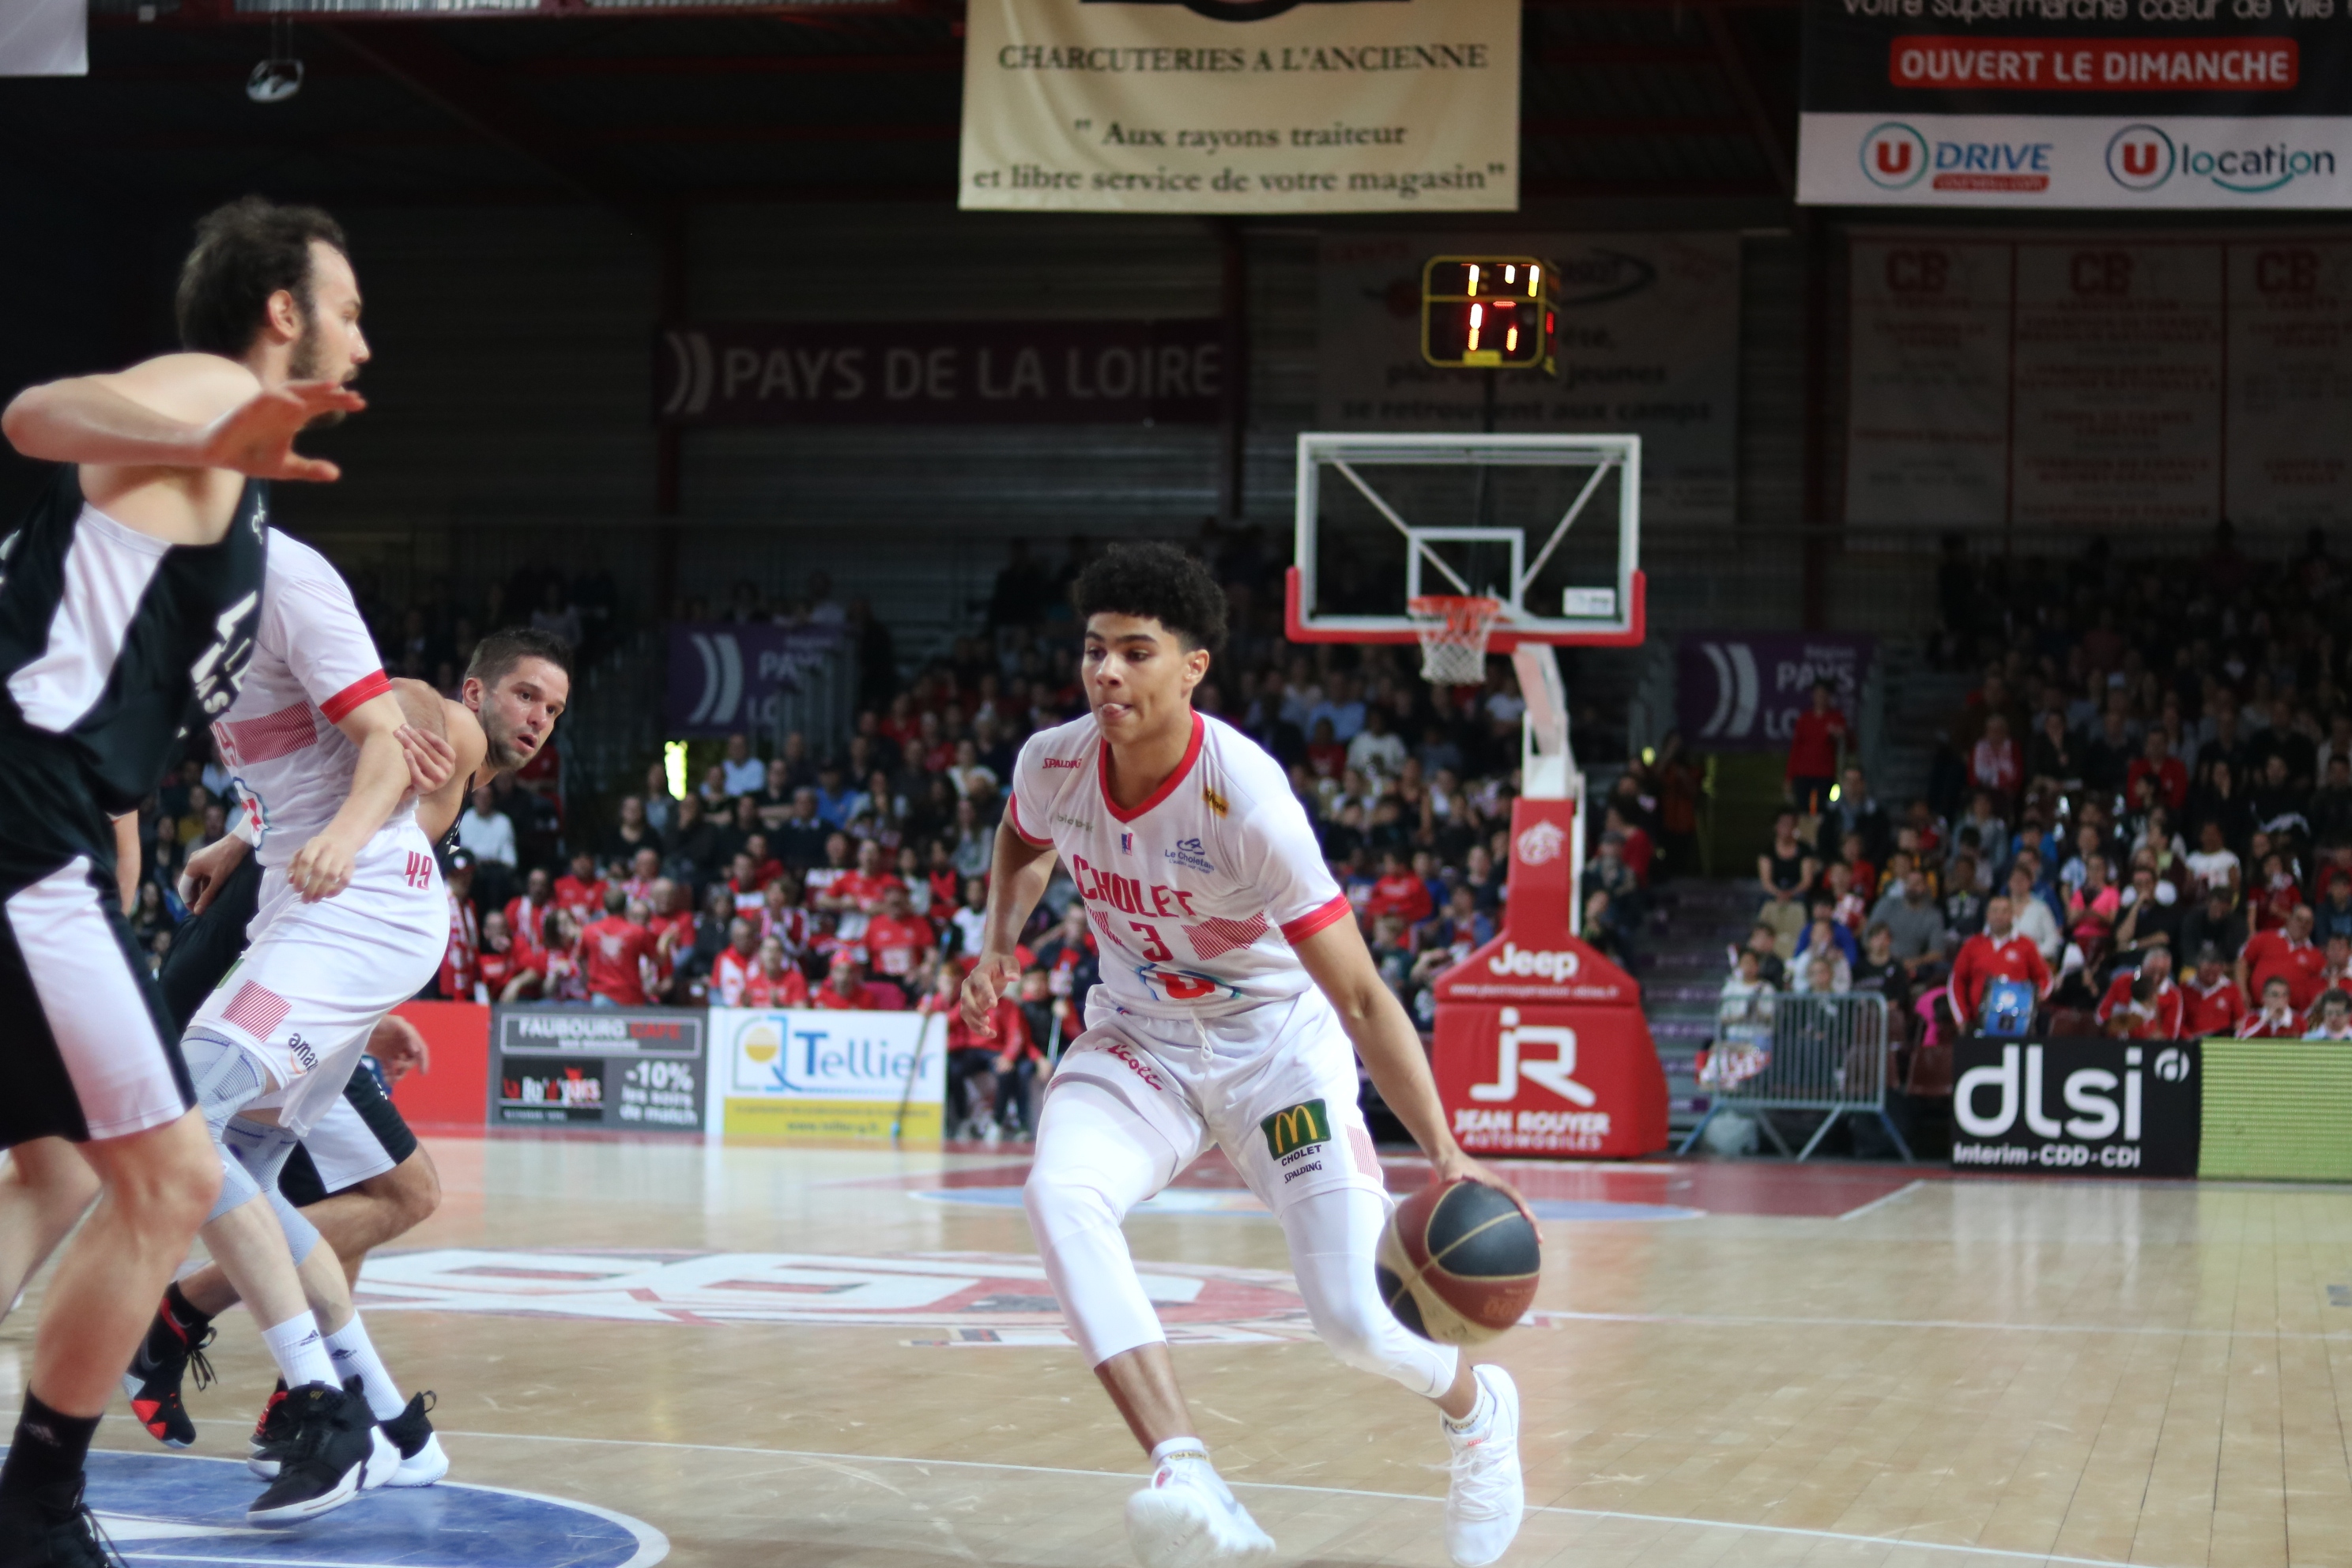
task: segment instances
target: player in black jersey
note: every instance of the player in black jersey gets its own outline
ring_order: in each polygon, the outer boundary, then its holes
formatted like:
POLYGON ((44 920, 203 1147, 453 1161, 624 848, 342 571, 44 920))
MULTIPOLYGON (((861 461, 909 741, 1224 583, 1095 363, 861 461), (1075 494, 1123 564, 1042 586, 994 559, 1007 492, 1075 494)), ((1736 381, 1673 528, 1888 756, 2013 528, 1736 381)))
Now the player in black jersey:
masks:
MULTIPOLYGON (((89 1567, 106 1561, 80 1498, 88 1446, 158 1297, 215 1197, 222 1175, 163 1005, 122 918, 116 881, 119 821, 155 790, 175 739, 228 708, 252 649, 262 584, 268 479, 331 480, 336 468, 292 450, 300 431, 364 406, 349 386, 367 357, 357 287, 341 230, 324 213, 246 199, 206 216, 183 270, 176 304, 185 353, 23 391, 0 416, 0 431, 22 456, 61 466, 46 496, 0 547, 0 1011, 12 1027, 0 1040, 0 1142, 15 1153, 0 1194, 0 1254, 30 1270, 58 1244, 95 1187, 100 1197, 48 1287, 20 1419, 0 1469, 0 1568, 89 1567)), ((330 897, 348 880, 351 859, 328 847, 289 868, 308 896, 330 897)))

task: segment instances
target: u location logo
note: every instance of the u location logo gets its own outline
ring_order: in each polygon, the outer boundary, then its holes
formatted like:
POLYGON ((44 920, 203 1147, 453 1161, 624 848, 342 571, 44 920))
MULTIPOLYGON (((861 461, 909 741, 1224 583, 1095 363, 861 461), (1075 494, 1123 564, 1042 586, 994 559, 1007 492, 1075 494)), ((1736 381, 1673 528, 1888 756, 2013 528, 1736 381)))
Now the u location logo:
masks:
POLYGON ((2105 155, 2106 170, 2117 184, 2130 190, 2152 190, 2164 184, 2173 174, 2179 157, 2170 137, 2154 125, 2139 123, 2122 127, 2109 142, 2105 155))
POLYGON ((1903 122, 1885 122, 1870 130, 1862 140, 1861 161, 1864 175, 1881 188, 1898 190, 1916 184, 1927 173, 1929 161, 1927 144, 1918 131, 1903 122))

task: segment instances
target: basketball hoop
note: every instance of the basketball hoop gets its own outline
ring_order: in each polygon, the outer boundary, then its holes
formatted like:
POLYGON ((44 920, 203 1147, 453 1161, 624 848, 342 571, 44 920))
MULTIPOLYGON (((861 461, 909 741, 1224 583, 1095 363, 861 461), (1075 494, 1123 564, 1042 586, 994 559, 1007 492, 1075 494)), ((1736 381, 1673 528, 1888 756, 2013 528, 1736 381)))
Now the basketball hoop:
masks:
POLYGON ((1423 654, 1423 677, 1435 685, 1474 686, 1485 683, 1486 653, 1491 628, 1505 606, 1500 600, 1482 595, 1419 595, 1407 601, 1423 654))

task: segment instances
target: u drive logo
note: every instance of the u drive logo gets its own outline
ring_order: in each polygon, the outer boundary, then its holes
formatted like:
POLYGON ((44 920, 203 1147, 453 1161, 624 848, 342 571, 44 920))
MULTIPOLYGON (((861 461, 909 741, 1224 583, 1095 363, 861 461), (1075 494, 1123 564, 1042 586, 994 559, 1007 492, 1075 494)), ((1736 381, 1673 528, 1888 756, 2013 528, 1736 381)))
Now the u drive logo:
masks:
POLYGON ((2152 190, 2165 184, 2174 172, 2178 160, 2175 145, 2169 136, 2154 125, 2140 123, 2123 127, 2110 139, 2105 154, 2106 170, 2118 184, 2132 190, 2152 190))
POLYGON ((1861 146, 1861 161, 1864 174, 1874 184, 1885 189, 1900 190, 1915 184, 1927 174, 1929 161, 1927 142, 1918 131, 1903 122, 1884 122, 1864 134, 1861 146))
POLYGON ((1591 1109, 1598 1103, 1596 1092, 1574 1079, 1578 1040, 1574 1029, 1559 1026, 1522 1026, 1518 1008, 1501 1008, 1496 1075, 1494 1082, 1469 1086, 1470 1099, 1484 1102, 1509 1102, 1517 1099, 1521 1077, 1580 1108, 1591 1109), (1551 1060, 1522 1060, 1523 1046, 1551 1046, 1556 1057, 1551 1060))

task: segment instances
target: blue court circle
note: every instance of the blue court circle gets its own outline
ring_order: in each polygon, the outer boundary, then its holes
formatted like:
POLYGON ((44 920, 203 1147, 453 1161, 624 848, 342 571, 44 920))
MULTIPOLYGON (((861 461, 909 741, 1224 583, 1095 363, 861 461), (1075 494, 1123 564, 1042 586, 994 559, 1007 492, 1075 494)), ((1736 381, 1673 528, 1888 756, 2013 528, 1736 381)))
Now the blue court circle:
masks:
POLYGON ((174 1568, 210 1563, 234 1568, 651 1568, 668 1555, 669 1542, 659 1530, 593 1505, 524 1492, 446 1481, 427 1489, 376 1489, 320 1518, 293 1527, 264 1530, 247 1523, 246 1510, 263 1485, 238 1461, 157 1453, 91 1452, 86 1499, 127 1563, 174 1568))

